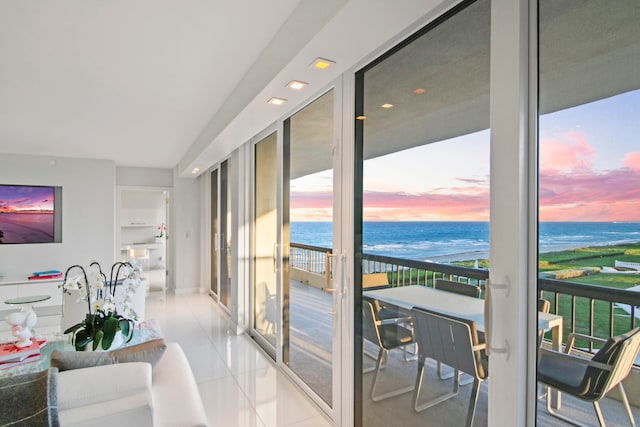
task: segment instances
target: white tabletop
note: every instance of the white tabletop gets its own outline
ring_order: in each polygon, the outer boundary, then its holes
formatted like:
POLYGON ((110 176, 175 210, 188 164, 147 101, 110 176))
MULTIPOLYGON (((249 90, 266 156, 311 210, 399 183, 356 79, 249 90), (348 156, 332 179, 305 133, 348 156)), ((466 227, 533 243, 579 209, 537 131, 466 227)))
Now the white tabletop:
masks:
MULTIPOLYGON (((371 297, 403 309, 409 310, 415 307, 431 310, 475 321, 477 329, 484 332, 484 300, 451 292, 418 285, 388 288, 363 292, 365 296, 371 297)), ((562 325, 562 316, 546 313, 539 313, 538 320, 538 329, 547 330, 553 327, 562 325)))

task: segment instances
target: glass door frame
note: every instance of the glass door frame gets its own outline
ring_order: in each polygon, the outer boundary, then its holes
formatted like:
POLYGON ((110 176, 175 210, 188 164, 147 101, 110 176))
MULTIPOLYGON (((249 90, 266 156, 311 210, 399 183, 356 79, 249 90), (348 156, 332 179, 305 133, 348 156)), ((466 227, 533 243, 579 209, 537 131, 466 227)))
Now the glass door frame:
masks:
POLYGON ((491 88, 490 92, 491 168, 491 224, 500 224, 500 228, 491 226, 490 237, 491 270, 490 279, 493 287, 489 307, 492 323, 488 345, 490 353, 497 362, 493 364, 489 386, 489 425, 535 425, 537 398, 536 362, 537 346, 537 284, 537 269, 537 84, 538 80, 537 57, 537 5, 535 0, 520 0, 513 2, 492 2, 491 21, 491 88))
MULTIPOLYGON (((489 382, 488 425, 535 425, 536 391, 536 380, 535 376, 537 315, 535 286, 528 286, 536 277, 537 249, 537 219, 531 212, 537 202, 536 154, 537 64, 536 2, 532 0, 519 0, 512 2, 491 2, 490 55, 490 126, 491 140, 490 253, 491 265, 490 280, 494 285, 491 297, 492 304, 487 304, 486 312, 492 319, 488 345, 494 361, 489 382)), ((355 259, 350 259, 349 271, 354 275, 353 298, 350 314, 352 323, 350 348, 353 385, 353 416, 342 425, 362 423, 358 392, 362 392, 357 376, 361 369, 355 351, 359 342, 357 334, 362 322, 353 315, 361 310, 360 298, 355 297, 361 289, 360 279, 356 276, 355 259)), ((442 15, 464 1, 451 0, 424 19, 423 26, 435 24, 442 15)), ((371 65, 389 51, 384 46, 354 71, 371 65)), ((363 201, 355 199, 362 195, 362 188, 355 188, 352 199, 354 204, 350 209, 361 210, 363 201)), ((344 124, 358 125, 354 110, 349 117, 346 113, 344 124)), ((354 153, 353 169, 363 166, 356 163, 363 153, 354 153)), ((419 27, 405 35, 410 39, 419 27)), ((355 213, 348 221, 354 226, 355 213)), ((355 244, 348 253, 355 255, 355 244)), ((353 105, 361 101, 356 94, 353 105)), ((353 93, 358 88, 354 83, 353 93)))
POLYGON ((248 294, 249 300, 249 321, 248 330, 253 339, 257 342, 270 357, 280 364, 282 343, 282 217, 282 173, 283 169, 282 152, 283 141, 282 130, 282 122, 280 121, 271 125, 249 140, 250 154, 250 178, 249 185, 251 196, 249 204, 250 218, 250 225, 249 254, 251 259, 249 271, 249 290, 248 294), (257 144, 275 132, 276 133, 277 145, 276 153, 277 159, 277 178, 276 203, 277 208, 276 219, 278 229, 276 235, 277 244, 276 255, 276 299, 277 303, 276 310, 276 321, 274 327, 276 338, 276 343, 275 347, 263 337, 261 333, 255 329, 255 267, 254 263, 255 243, 253 238, 255 231, 255 218, 256 210, 255 201, 256 191, 255 186, 256 172, 255 167, 256 157, 255 152, 257 144))
POLYGON ((208 176, 207 201, 210 213, 208 222, 209 250, 210 252, 208 257, 209 263, 207 269, 209 273, 209 281, 207 289, 208 294, 217 302, 219 301, 220 257, 220 167, 217 165, 208 171, 208 176), (214 197, 215 195, 215 213, 213 207, 214 197), (215 190, 213 180, 215 173, 215 190), (214 220, 216 223, 214 228, 214 220))
MULTIPOLYGON (((343 78, 340 77, 261 132, 250 140, 250 183, 251 193, 250 209, 251 236, 254 232, 255 204, 255 145, 273 132, 277 132, 278 176, 278 230, 277 267, 278 271, 277 288, 278 301, 276 331, 276 345, 274 349, 254 328, 254 309, 255 297, 253 260, 250 270, 249 279, 249 333, 264 350, 274 358, 278 366, 338 425, 350 425, 353 419, 351 405, 342 405, 343 397, 352 395, 352 374, 343 370, 351 370, 351 338, 352 322, 347 321, 350 316, 350 285, 347 277, 350 254, 348 250, 349 242, 344 240, 352 217, 350 211, 342 208, 345 202, 347 207, 352 206, 352 190, 339 184, 345 180, 343 173, 351 173, 352 167, 351 161, 345 162, 345 157, 350 159, 350 149, 341 144, 352 144, 353 138, 346 130, 345 120, 351 120, 352 115, 344 116, 343 78), (328 405, 284 363, 283 320, 283 255, 288 253, 283 246, 283 209, 288 208, 289 200, 284 201, 284 147, 285 121, 330 90, 334 90, 334 147, 333 162, 334 178, 333 227, 333 252, 338 255, 334 260, 334 265, 339 266, 334 271, 334 277, 340 277, 339 281, 334 281, 334 312, 332 341, 333 347, 332 394, 333 406, 328 405)), ((254 241, 250 239, 249 252, 253 258, 254 250, 254 241)))
MULTIPOLYGON (((222 198, 223 194, 222 181, 222 172, 223 164, 228 164, 230 157, 223 159, 213 167, 209 168, 205 182, 205 200, 207 204, 208 220, 205 229, 207 245, 206 256, 205 260, 207 293, 227 314, 231 315, 231 309, 224 304, 221 299, 222 289, 221 290, 222 256, 222 226, 223 222, 222 217, 222 198), (217 212, 213 213, 211 208, 212 202, 212 186, 211 181, 214 170, 217 174, 216 185, 217 183, 216 194, 217 199, 216 206, 217 212), (217 292, 212 291, 212 262, 214 255, 216 258, 216 270, 215 275, 217 282, 216 286, 217 292), (218 232, 216 236, 211 235, 213 231, 211 222, 215 214, 218 221, 218 232)), ((227 182, 229 182, 228 169, 227 170, 227 182)), ((228 205, 227 209, 232 209, 228 205)), ((231 299, 230 293, 228 298, 231 299)), ((229 292, 232 292, 230 287, 229 292)))
MULTIPOLYGON (((352 405, 343 405, 343 398, 351 395, 351 375, 344 373, 345 366, 350 366, 353 360, 350 356, 351 340, 344 337, 351 335, 345 333, 344 319, 348 318, 350 306, 348 302, 350 291, 350 283, 347 276, 349 260, 349 253, 345 247, 345 231, 344 225, 352 221, 345 208, 352 203, 351 191, 340 183, 345 182, 344 155, 350 150, 345 147, 353 141, 352 135, 344 135, 345 118, 343 111, 345 105, 343 77, 336 80, 289 113, 283 122, 302 110, 330 91, 333 91, 333 216, 332 220, 333 282, 333 301, 332 364, 332 405, 330 406, 296 375, 294 371, 284 363, 283 352, 280 350, 278 363, 299 387, 338 425, 351 425, 352 417, 346 418, 350 421, 345 423, 344 410, 348 410, 352 405), (346 189, 348 193, 348 205, 344 205, 346 189)), ((285 200, 283 206, 288 207, 289 200, 285 200)), ((282 137, 287 133, 286 129, 282 137)), ((285 243, 281 242, 281 248, 285 243)))

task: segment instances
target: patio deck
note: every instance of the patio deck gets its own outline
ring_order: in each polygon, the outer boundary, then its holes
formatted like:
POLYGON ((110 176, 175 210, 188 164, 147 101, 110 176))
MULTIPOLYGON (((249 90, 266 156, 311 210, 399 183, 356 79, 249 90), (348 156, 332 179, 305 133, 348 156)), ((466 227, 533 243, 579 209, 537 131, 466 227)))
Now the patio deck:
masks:
MULTIPOLYGON (((330 380, 331 330, 332 316, 327 313, 331 311, 331 295, 293 280, 290 287, 291 351, 290 364, 294 371, 326 401, 330 400, 331 394, 330 380)), ((406 425, 460 426, 464 423, 472 385, 461 386, 458 396, 419 413, 414 412, 412 405, 412 392, 378 402, 371 401, 368 393, 373 372, 363 375, 363 421, 366 426, 406 425)), ((417 370, 416 362, 404 362, 401 350, 390 351, 387 367, 382 370, 378 388, 383 391, 414 384, 417 370)), ((598 426, 592 405, 564 395, 562 412, 587 425, 598 426)), ((629 422, 621 403, 605 397, 600 403, 608 426, 628 426, 629 422)), ((437 378, 435 364, 432 360, 425 371, 425 388, 428 398, 451 390, 451 380, 443 381, 437 378)), ((481 387, 474 426, 487 425, 487 390, 489 378, 481 387)), ((537 426, 556 426, 569 425, 547 414, 544 400, 538 401, 537 426)), ((377 347, 365 341, 365 352, 377 356, 377 347)), ((374 366, 375 361, 365 357, 363 362, 366 368, 374 366)), ((636 422, 640 421, 640 408, 632 407, 636 422)))

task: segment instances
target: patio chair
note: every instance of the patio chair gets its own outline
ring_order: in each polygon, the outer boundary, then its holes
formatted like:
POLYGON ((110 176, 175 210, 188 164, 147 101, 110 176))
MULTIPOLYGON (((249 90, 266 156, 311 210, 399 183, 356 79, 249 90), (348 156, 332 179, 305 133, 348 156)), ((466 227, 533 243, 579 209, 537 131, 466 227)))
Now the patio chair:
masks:
MULTIPOLYGON (((550 311, 550 302, 547 300, 540 298, 537 301, 537 308, 538 312, 549 313, 550 311)), ((538 333, 538 348, 542 347, 542 343, 544 338, 545 331, 543 330, 539 330, 538 333)))
POLYGON ((453 281, 444 279, 436 279, 434 286, 437 289, 452 292, 477 298, 479 298, 481 293, 481 286, 476 286, 470 285, 460 282, 453 281))
POLYGON ((413 390, 413 385, 380 394, 376 394, 376 389, 380 371, 386 363, 389 351, 397 348, 406 347, 414 342, 412 330, 406 328, 401 325, 411 319, 407 317, 381 320, 375 308, 368 298, 363 298, 363 338, 379 346, 379 350, 370 390, 370 396, 372 401, 377 402, 387 398, 399 395, 413 390))
MULTIPOLYGON (((481 290, 480 286, 475 286, 469 285, 459 282, 443 279, 436 279, 434 286, 437 289, 477 298, 479 298, 481 294, 481 290)), ((449 379, 453 377, 453 373, 443 374, 442 371, 442 365, 439 361, 437 364, 437 371, 438 375, 441 380, 449 379)), ((460 385, 466 385, 472 383, 473 379, 461 381, 460 385)), ((484 340, 484 334, 480 333, 479 338, 482 343, 484 340)))
POLYGON ((486 343, 479 343, 475 321, 460 318, 419 308, 413 308, 411 312, 414 323, 415 338, 418 344, 419 355, 418 362, 418 370, 413 401, 415 411, 420 412, 457 395, 459 390, 459 372, 463 372, 472 376, 474 380, 466 420, 466 427, 472 426, 481 382, 488 378, 488 361, 486 357, 486 343), (453 391, 437 397, 420 404, 425 360, 430 358, 448 365, 455 369, 453 391))
MULTIPOLYGON (((564 353, 541 349, 541 356, 538 366, 538 381, 548 386, 593 404, 600 426, 606 426, 598 402, 613 388, 618 387, 622 401, 632 426, 636 426, 622 382, 628 376, 640 348, 640 328, 636 328, 627 333, 604 340, 586 335, 574 333, 569 335, 564 353), (594 343, 604 343, 599 351, 590 359, 571 354, 576 338, 587 340, 594 343)), ((581 425, 568 417, 553 410, 551 404, 550 393, 547 393, 547 410, 551 415, 575 425, 581 425)))

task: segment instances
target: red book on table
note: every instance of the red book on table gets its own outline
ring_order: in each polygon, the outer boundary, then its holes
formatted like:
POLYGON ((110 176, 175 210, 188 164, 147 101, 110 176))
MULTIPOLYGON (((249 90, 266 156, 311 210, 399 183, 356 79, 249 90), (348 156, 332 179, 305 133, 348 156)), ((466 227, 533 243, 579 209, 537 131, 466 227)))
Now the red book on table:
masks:
POLYGON ((20 362, 31 356, 40 354, 40 349, 46 344, 46 340, 38 340, 31 338, 32 344, 26 347, 18 347, 13 343, 8 343, 0 345, 0 364, 11 362, 20 362))
POLYGON ((29 276, 28 279, 30 280, 47 279, 60 278, 64 275, 61 273, 57 273, 59 274, 43 275, 37 275, 29 276))

